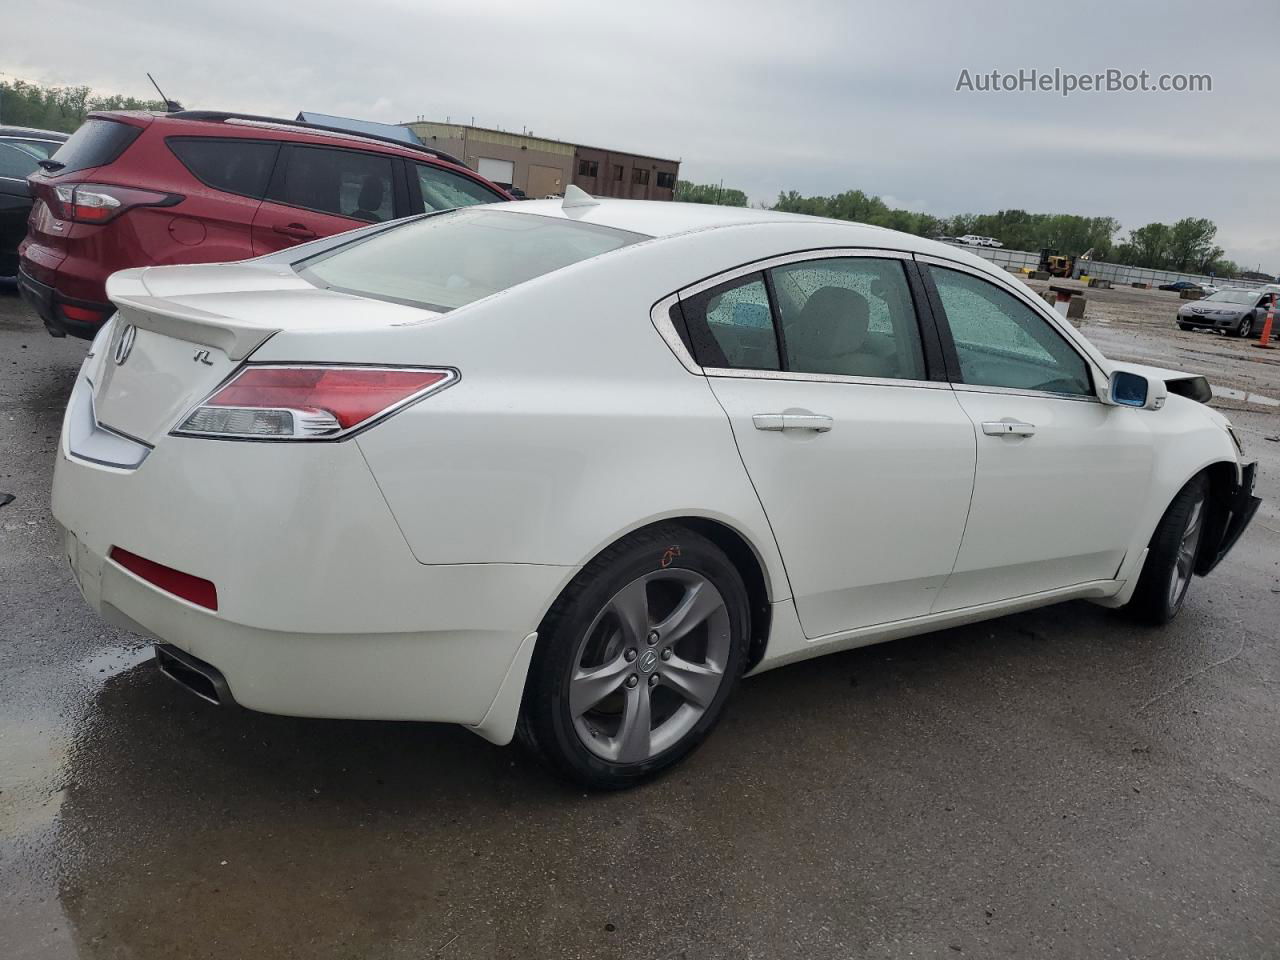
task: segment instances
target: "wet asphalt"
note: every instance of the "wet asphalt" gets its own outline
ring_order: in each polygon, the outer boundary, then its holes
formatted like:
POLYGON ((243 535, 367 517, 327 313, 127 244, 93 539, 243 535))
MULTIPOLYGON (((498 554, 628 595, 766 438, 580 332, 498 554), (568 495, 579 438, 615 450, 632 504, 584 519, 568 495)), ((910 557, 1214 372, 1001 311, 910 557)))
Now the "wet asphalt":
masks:
MULTIPOLYGON (((554 782, 522 754, 448 726, 304 720, 218 712, 159 676, 144 642, 106 626, 83 603, 61 557, 47 499, 61 411, 86 344, 49 338, 13 295, 0 292, 0 491, 16 497, 0 510, 0 958, 550 958, 1049 957, 1256 958, 1280 957, 1280 411, 1227 402, 1250 455, 1259 459, 1264 506, 1244 540, 1211 578, 1196 581, 1180 619, 1162 631, 1141 628, 1084 601, 820 659, 745 682, 720 729, 694 757, 657 783, 622 795, 588 796, 554 782)), ((1205 343, 1161 323, 1107 331, 1107 350, 1176 365, 1178 351, 1205 343)), ((1280 398, 1280 366, 1240 343, 1214 364, 1248 363, 1254 390, 1280 398)))

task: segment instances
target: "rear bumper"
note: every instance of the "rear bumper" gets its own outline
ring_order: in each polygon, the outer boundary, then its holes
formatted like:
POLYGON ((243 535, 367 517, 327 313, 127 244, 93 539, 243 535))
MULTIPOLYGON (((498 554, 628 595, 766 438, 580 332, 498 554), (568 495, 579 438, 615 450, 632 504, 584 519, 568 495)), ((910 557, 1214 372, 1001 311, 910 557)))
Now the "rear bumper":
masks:
POLYGON ((34 279, 28 272, 19 267, 17 283, 20 294, 41 320, 50 334, 56 337, 72 336, 92 340, 109 317, 114 308, 109 304, 63 297, 52 287, 34 279), (92 321, 71 318, 63 308, 67 306, 82 311, 93 311, 100 314, 100 320, 92 321))
POLYGON ((63 528, 66 560, 87 601, 115 626, 168 643, 164 655, 193 658, 216 673, 224 702, 263 712, 312 717, 441 721, 465 724, 498 743, 510 739, 523 683, 531 634, 574 568, 532 564, 421 564, 412 556, 355 444, 257 444, 165 437, 135 470, 86 461, 70 453, 65 426, 53 484, 53 513, 63 528), (216 584, 217 611, 176 597, 108 558, 113 545, 216 584))
POLYGON ((1257 464, 1253 462, 1243 466, 1241 473, 1241 480, 1220 503, 1220 509, 1211 529, 1206 532, 1214 538, 1208 542, 1214 545, 1203 552, 1199 562, 1197 572, 1203 575, 1213 570, 1231 550, 1247 528, 1261 503, 1261 499, 1253 494, 1257 464))

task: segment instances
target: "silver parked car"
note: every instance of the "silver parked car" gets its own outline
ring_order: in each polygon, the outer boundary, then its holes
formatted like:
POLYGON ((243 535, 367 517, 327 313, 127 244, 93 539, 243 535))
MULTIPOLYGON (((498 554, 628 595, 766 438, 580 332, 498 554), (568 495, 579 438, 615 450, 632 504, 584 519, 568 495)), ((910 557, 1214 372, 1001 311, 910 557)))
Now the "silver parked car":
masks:
POLYGON ((1235 289, 1224 289, 1198 301, 1189 302, 1178 309, 1177 322, 1180 329, 1209 328, 1246 338, 1261 330, 1267 312, 1277 294, 1263 290, 1235 289))

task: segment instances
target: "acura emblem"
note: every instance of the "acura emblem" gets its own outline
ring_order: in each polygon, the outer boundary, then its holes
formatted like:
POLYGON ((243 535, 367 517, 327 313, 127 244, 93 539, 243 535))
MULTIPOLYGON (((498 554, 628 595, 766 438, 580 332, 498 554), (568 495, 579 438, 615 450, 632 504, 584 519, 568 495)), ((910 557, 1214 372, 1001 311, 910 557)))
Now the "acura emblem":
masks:
POLYGON ((113 355, 116 365, 123 365, 127 359, 133 347, 136 336, 136 326, 132 325, 128 325, 123 330, 119 340, 116 345, 113 355))

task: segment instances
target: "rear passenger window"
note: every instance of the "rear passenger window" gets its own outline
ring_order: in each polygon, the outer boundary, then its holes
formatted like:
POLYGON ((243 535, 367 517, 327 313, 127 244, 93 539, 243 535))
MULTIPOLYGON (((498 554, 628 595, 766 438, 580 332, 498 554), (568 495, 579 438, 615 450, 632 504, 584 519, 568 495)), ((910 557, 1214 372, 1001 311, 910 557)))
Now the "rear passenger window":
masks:
POLYGON ((802 261, 771 270, 786 357, 785 369, 804 373, 891 379, 925 380, 926 375, 916 314, 902 263, 895 259, 859 257, 802 261))
POLYGON ((202 138, 169 138, 166 142, 173 152, 190 172, 205 184, 219 190, 260 199, 265 195, 267 185, 279 148, 279 143, 262 140, 229 140, 202 138))
POLYGON ((415 164, 421 195, 426 211, 436 211, 484 203, 500 202, 505 199, 475 181, 450 171, 424 164, 415 164))
POLYGON ((394 218, 393 163, 391 158, 352 151, 295 145, 290 147, 280 196, 271 198, 286 204, 372 223, 394 218))
POLYGON ((778 370, 779 366, 777 344, 767 289, 762 274, 757 273, 727 282, 682 301, 682 309, 698 361, 705 367, 778 370))

